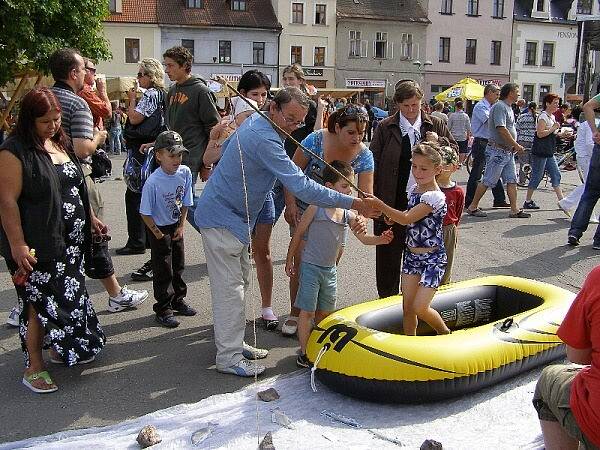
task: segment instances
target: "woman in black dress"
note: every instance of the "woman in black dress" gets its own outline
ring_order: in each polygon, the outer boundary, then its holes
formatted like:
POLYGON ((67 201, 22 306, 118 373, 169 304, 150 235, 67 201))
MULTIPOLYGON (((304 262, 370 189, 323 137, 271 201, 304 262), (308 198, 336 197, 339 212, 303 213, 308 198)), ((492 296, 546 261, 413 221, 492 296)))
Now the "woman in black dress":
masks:
MULTIPOLYGON (((1 250, 13 278, 21 309, 19 331, 26 364, 23 383, 35 393, 53 392, 58 389, 45 368, 41 349, 50 349, 50 362, 72 365, 91 362, 104 346, 105 338, 86 290, 84 270, 84 256, 89 254, 92 236, 88 197, 80 166, 61 127, 61 114, 60 103, 48 88, 36 88, 23 97, 17 127, 0 147, 0 217, 2 225, 0 232, 1 250)), ((96 230, 95 239, 102 239, 101 230, 96 230)))

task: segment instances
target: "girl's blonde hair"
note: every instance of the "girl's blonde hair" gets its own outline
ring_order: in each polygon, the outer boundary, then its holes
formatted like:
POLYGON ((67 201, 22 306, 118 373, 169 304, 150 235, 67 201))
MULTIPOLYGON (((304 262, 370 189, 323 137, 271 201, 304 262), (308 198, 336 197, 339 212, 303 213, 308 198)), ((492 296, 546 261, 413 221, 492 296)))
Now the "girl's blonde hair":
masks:
POLYGON ((143 71, 144 75, 147 75, 150 79, 153 86, 157 88, 164 89, 164 71, 163 66, 161 62, 153 58, 145 58, 138 64, 143 71))
POLYGON ((417 144, 413 147, 412 155, 421 155, 425 157, 431 161, 436 167, 441 166, 443 162, 441 151, 441 147, 437 143, 425 141, 417 144))

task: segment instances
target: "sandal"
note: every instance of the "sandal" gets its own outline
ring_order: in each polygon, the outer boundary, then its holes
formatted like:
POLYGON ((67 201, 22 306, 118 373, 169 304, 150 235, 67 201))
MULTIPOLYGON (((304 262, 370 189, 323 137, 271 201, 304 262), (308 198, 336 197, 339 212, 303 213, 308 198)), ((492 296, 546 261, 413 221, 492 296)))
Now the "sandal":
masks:
POLYGON ((51 393, 57 391, 58 387, 54 383, 47 371, 42 371, 34 373, 28 375, 24 374, 22 381, 22 383, 35 393, 43 394, 44 393, 51 393), (49 387, 45 389, 37 388, 32 384, 38 380, 41 380, 49 387))
POLYGON ((263 321, 265 326, 266 331, 272 331, 276 330, 279 324, 279 320, 277 318, 275 319, 267 319, 263 317, 263 321))
MULTIPOLYGON (((62 364, 64 365, 65 363, 56 352, 51 351, 50 354, 50 362, 54 364, 62 364)), ((77 361, 76 365, 92 363, 95 359, 95 355, 93 355, 89 358, 84 360, 77 361)))
POLYGON ((530 218, 532 214, 526 213, 522 210, 519 210, 518 213, 514 213, 509 214, 509 218, 530 218))
POLYGON ((296 316, 289 316, 285 321, 282 327, 282 335, 287 336, 292 336, 297 333, 298 319, 300 319, 296 316))

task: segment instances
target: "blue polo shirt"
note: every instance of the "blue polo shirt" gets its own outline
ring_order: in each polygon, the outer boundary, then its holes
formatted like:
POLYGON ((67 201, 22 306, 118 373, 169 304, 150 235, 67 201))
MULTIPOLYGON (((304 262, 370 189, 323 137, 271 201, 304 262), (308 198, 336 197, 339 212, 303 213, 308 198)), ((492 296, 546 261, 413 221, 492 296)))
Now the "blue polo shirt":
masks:
POLYGON ((248 228, 253 229, 267 195, 271 190, 276 180, 280 180, 283 186, 304 202, 323 207, 351 208, 354 197, 342 194, 325 187, 308 178, 289 158, 284 149, 284 140, 265 119, 256 113, 250 117, 224 142, 221 158, 198 201, 195 216, 195 222, 199 228, 226 228, 242 243, 249 244, 248 228), (240 147, 242 152, 248 202, 249 224, 246 213, 244 180, 241 168, 240 147))

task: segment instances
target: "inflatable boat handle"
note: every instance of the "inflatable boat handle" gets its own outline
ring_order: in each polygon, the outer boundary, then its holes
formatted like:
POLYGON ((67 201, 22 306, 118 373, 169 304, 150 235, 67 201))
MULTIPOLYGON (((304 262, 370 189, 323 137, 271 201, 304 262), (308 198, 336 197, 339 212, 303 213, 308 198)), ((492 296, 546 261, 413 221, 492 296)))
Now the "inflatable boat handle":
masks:
POLYGON ((509 330, 512 326, 514 323, 514 322, 513 318, 506 318, 502 324, 499 329, 500 331, 505 332, 509 330))

